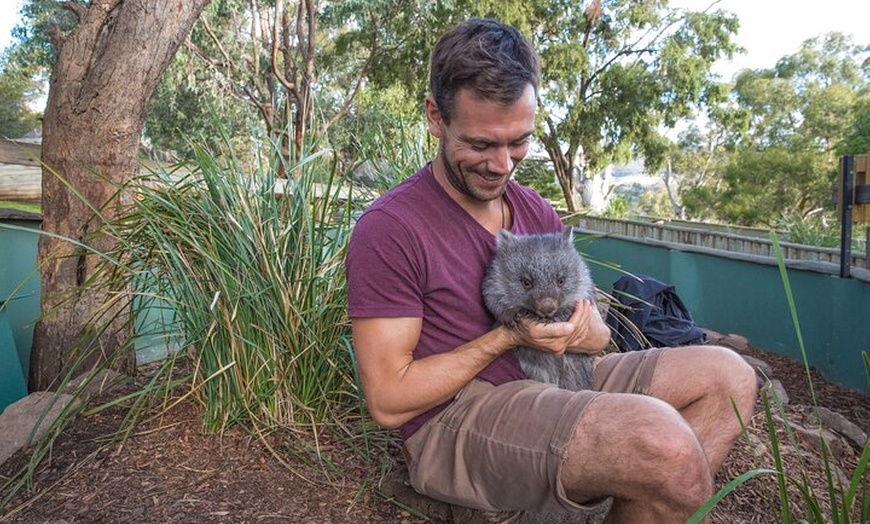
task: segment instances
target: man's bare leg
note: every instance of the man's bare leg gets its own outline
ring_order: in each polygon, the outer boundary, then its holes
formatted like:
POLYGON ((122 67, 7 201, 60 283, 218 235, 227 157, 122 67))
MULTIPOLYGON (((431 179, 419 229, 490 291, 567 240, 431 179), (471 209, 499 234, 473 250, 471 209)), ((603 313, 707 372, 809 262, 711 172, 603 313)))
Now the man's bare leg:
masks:
POLYGON ((692 428, 674 408, 662 401, 646 396, 614 393, 599 396, 587 406, 569 445, 561 477, 567 496, 572 500, 583 502, 610 496, 615 500, 606 522, 640 524, 682 523, 712 495, 712 477, 704 451, 692 428))
POLYGON ((652 398, 638 395, 610 394, 599 397, 587 407, 569 448, 561 479, 570 499, 582 502, 604 496, 614 496, 614 505, 608 517, 608 523, 656 523, 683 522, 712 496, 714 474, 722 464, 740 432, 738 414, 745 422, 751 416, 756 394, 755 373, 738 354, 712 345, 672 349, 660 356, 650 391, 652 398))
POLYGON ((717 472, 725 460, 735 440, 739 437, 741 430, 740 420, 747 424, 752 415, 757 392, 755 371, 736 352, 716 346, 692 346, 681 348, 673 348, 660 356, 649 394, 673 405, 692 427, 705 451, 712 475, 717 472))

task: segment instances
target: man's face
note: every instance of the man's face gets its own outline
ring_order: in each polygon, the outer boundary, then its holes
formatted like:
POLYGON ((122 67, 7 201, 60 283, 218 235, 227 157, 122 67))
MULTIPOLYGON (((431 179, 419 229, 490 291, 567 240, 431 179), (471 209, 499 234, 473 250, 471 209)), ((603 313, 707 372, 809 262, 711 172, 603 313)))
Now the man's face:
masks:
POLYGON ((527 154, 531 136, 534 132, 536 103, 534 89, 530 84, 518 101, 506 106, 478 98, 471 90, 463 89, 458 93, 455 102, 454 116, 449 125, 445 123, 432 99, 427 99, 427 111, 430 132, 439 139, 439 152, 436 161, 436 177, 443 177, 452 188, 460 193, 460 198, 468 198, 478 201, 489 201, 501 196, 516 166, 527 154))

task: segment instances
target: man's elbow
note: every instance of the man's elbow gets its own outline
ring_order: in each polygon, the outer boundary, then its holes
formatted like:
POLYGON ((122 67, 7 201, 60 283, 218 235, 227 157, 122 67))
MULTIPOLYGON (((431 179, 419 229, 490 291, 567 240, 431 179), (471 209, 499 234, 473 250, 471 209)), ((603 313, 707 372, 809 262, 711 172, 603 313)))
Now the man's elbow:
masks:
POLYGON ((381 427, 385 429, 395 429, 399 427, 407 421, 407 418, 400 415, 376 408, 369 404, 367 408, 373 420, 381 427))

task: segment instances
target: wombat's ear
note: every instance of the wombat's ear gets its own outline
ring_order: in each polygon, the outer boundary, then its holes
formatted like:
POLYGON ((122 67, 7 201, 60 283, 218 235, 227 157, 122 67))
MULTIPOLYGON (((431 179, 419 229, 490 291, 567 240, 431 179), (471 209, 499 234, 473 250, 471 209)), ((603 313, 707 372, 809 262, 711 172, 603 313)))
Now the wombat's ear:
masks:
POLYGON ((513 241, 515 236, 507 229, 501 229, 498 233, 496 239, 496 244, 497 248, 503 248, 509 246, 513 241))

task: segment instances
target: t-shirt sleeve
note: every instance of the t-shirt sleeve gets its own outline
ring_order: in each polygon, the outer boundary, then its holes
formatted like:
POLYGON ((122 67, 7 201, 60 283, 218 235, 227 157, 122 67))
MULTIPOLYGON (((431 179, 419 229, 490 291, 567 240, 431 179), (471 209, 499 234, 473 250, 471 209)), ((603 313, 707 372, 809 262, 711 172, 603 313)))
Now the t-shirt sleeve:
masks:
POLYGON ((416 241, 395 217, 381 210, 376 210, 363 215, 354 227, 348 246, 345 268, 348 286, 348 317, 423 317, 423 312, 421 283, 424 275, 424 270, 416 241))

